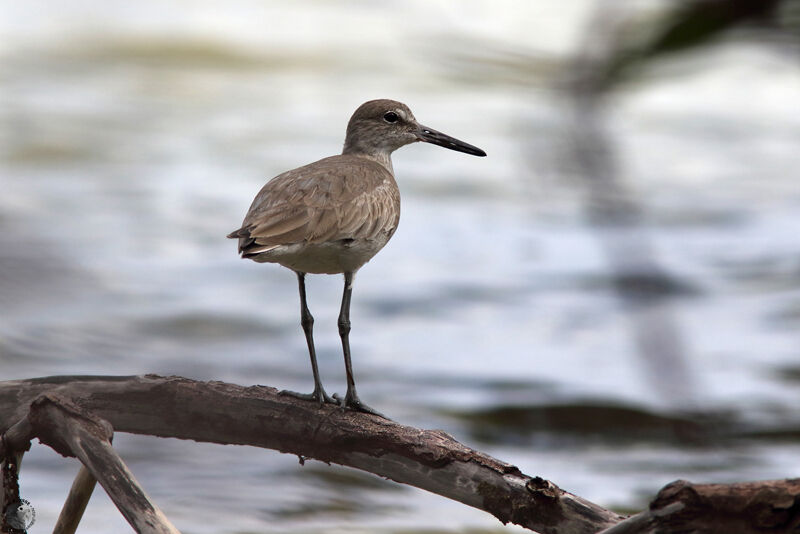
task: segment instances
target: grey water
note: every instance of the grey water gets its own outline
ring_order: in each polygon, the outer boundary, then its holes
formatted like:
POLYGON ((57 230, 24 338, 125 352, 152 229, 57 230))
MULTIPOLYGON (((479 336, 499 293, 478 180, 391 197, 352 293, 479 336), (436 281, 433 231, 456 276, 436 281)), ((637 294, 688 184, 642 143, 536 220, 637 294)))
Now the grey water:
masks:
MULTIPOLYGON (((331 4, 322 2, 75 2, 55 8, 48 1, 3 2, 0 32, 0 380, 64 374, 166 374, 311 391, 311 381, 293 274, 284 268, 241 261, 226 234, 237 228, 254 195, 266 180, 282 171, 340 152, 347 120, 359 103, 377 97, 407 102, 420 122, 486 149, 489 157, 479 159, 421 144, 403 148, 392 158, 403 198, 401 225, 389 245, 358 273, 354 290, 351 339, 358 390, 365 402, 405 424, 445 430, 464 442, 602 505, 625 511, 641 510, 660 487, 675 479, 724 482, 800 476, 800 189, 797 178, 800 167, 800 69, 795 57, 754 41, 725 39, 700 53, 667 59, 613 94, 604 114, 622 185, 636 197, 644 216, 636 238, 647 242, 666 279, 656 308, 627 305, 603 248, 603 238, 630 230, 595 227, 587 215, 588 195, 568 157, 567 101, 552 72, 565 69, 578 44, 591 3, 405 2, 331 4), (659 373, 637 339, 658 339, 659 323, 641 321, 653 312, 670 318, 682 352, 681 374, 659 373)), ((151 497, 183 533, 303 532, 506 532, 522 530, 454 502, 366 474, 269 451, 118 434, 114 444, 151 497)), ((51 529, 79 465, 36 443, 22 465, 21 491, 38 512, 33 533, 51 529)), ((307 282, 324 383, 329 392, 345 390, 336 322, 342 281, 339 276, 313 276, 307 282)), ((130 528, 98 487, 81 524, 81 532, 126 532, 130 528)))

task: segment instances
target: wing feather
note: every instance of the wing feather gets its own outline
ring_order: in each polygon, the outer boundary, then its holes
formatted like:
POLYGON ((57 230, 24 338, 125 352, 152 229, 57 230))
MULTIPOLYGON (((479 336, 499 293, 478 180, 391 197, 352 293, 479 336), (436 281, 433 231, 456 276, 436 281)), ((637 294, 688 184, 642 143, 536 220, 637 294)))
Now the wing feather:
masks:
POLYGON ((381 232, 392 235, 399 221, 399 193, 392 174, 376 161, 357 156, 342 155, 328 158, 282 174, 269 181, 255 198, 244 220, 241 228, 227 236, 239 239, 239 250, 246 255, 257 254, 278 246, 302 243, 317 243, 349 239, 373 239, 381 232))

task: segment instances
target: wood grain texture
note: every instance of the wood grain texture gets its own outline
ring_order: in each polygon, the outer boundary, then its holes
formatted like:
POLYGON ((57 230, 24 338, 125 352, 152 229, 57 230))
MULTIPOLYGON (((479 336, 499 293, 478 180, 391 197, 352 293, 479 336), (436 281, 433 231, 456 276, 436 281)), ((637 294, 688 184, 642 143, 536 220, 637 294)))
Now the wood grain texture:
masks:
MULTIPOLYGON (((178 377, 148 375, 127 377, 53 377, 0 383, 0 431, 25 415, 31 403, 45 394, 68 400, 81 410, 107 421, 118 431, 227 444, 251 445, 356 468, 436 493, 493 514, 501 521, 515 523, 544 534, 586 534, 596 532, 621 520, 617 514, 565 491, 548 481, 522 473, 518 468, 463 445, 442 431, 416 429, 378 417, 281 395, 273 388, 261 386, 246 387, 220 382, 200 382, 178 377)), ((64 444, 54 437, 47 442, 58 450, 64 450, 64 444)))

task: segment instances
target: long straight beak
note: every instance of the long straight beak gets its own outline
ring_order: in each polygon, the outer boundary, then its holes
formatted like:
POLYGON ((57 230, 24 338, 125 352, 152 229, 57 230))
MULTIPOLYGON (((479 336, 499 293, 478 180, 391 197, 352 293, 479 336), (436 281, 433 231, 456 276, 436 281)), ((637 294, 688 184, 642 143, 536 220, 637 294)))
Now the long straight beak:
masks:
POLYGON ((477 156, 483 157, 487 155, 482 149, 430 128, 420 125, 417 134, 419 140, 453 150, 458 151, 477 156))

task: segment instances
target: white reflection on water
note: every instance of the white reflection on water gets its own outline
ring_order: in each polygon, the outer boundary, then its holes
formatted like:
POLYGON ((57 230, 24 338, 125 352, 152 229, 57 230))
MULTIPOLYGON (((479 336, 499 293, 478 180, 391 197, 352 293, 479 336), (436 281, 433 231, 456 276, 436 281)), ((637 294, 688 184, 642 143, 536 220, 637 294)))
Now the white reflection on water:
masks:
MULTIPOLYGON (((582 193, 567 162, 560 161, 565 105, 546 76, 560 65, 582 27, 586 2, 560 2, 557 7, 488 3, 402 2, 339 6, 319 2, 145 3, 84 1, 60 11, 41 1, 4 4, 0 107, 3 165, 0 210, 0 350, 4 378, 65 374, 165 373, 309 390, 310 380, 293 276, 287 270, 240 261, 225 234, 237 226, 253 195, 270 175, 339 151, 347 118, 360 102, 385 96, 407 102, 421 121, 486 149, 490 157, 481 160, 427 146, 406 147, 393 158, 404 201, 400 230, 386 249, 359 273, 352 306, 354 363, 363 399, 402 422, 446 429, 461 439, 604 505, 640 506, 660 485, 676 478, 721 481, 798 476, 797 446, 790 440, 727 441, 703 448, 681 448, 674 442, 615 443, 589 435, 514 428, 485 444, 467 419, 449 417, 445 410, 473 414, 481 409, 603 402, 659 411, 671 406, 643 378, 632 349, 626 309, 620 308, 595 237, 582 216, 582 193)), ((730 410, 755 426, 787 431, 796 428, 798 280, 798 190, 793 170, 799 165, 800 116, 792 112, 800 79, 796 65, 755 45, 727 45, 695 58, 680 75, 659 75, 617 94, 609 114, 625 177, 647 210, 647 228, 664 269, 692 290, 671 299, 689 349, 702 408, 730 410)), ((368 486, 358 479, 326 479, 327 466, 298 467, 295 458, 264 451, 120 435, 115 442, 145 487, 179 527, 188 532, 496 527, 493 518, 416 490, 368 486), (320 506, 304 510, 308 498, 320 506)), ((52 525, 76 466, 34 446, 23 472, 23 493, 38 511, 37 524, 52 525)), ((311 277, 309 291, 325 383, 330 391, 342 391, 344 381, 335 322, 341 283, 338 277, 311 277)), ((96 492, 85 521, 86 532, 108 532, 108 520, 126 528, 101 491, 96 492)))

